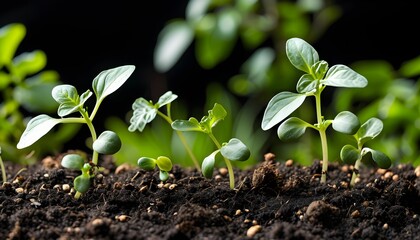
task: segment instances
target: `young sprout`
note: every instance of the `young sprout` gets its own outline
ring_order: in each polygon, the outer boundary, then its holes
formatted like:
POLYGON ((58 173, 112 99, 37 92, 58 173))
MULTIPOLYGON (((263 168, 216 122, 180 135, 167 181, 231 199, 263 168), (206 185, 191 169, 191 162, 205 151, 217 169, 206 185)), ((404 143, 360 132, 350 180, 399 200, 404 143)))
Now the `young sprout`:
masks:
POLYGON ((234 189, 235 186, 233 169, 230 161, 246 161, 250 156, 250 152, 247 146, 238 139, 234 138, 230 139, 229 142, 220 144, 212 132, 212 128, 217 125, 218 122, 226 117, 227 113, 223 106, 217 103, 213 106, 213 109, 208 111, 209 115, 203 117, 200 122, 194 117, 189 118, 189 120, 175 120, 172 124, 172 128, 179 131, 195 131, 202 132, 208 135, 217 147, 217 149, 203 160, 202 165, 202 173, 207 178, 211 178, 213 174, 213 171, 217 154, 219 153, 222 155, 228 169, 230 184, 230 188, 234 189))
MULTIPOLYGON (((133 111, 133 115, 130 120, 130 125, 128 129, 131 132, 138 130, 141 132, 143 131, 147 123, 151 122, 157 115, 161 116, 165 120, 171 125, 173 121, 171 117, 171 102, 175 100, 178 96, 174 94, 170 91, 168 91, 160 97, 157 103, 153 104, 153 101, 148 101, 144 98, 140 98, 136 99, 132 106, 133 111), (166 116, 163 112, 159 111, 159 108, 165 106, 166 104, 166 116)), ((200 170, 200 166, 195 156, 188 145, 185 136, 180 131, 176 131, 176 132, 182 143, 187 152, 195 165, 196 169, 200 170)))
MULTIPOLYGON (((308 97, 315 97, 316 117, 317 121, 314 125, 309 123, 296 117, 292 117, 285 120, 279 127, 277 133, 279 138, 284 141, 289 140, 296 139, 303 135, 308 127, 314 129, 319 132, 322 148, 322 158, 323 162, 322 166, 321 183, 325 183, 328 166, 328 149, 326 131, 333 120, 326 120, 322 114, 321 107, 321 92, 328 86, 334 87, 357 88, 364 88, 367 84, 367 79, 345 65, 335 65, 329 68, 327 61, 319 60, 319 56, 316 50, 304 40, 297 38, 292 38, 286 41, 286 53, 289 60, 293 66, 306 73, 300 77, 296 87, 297 93, 287 91, 278 93, 269 102, 265 110, 261 125, 262 130, 267 130, 271 128, 282 121, 303 104, 304 100, 308 97)), ((334 130, 341 132, 348 133, 354 130, 351 125, 344 124, 340 124, 344 129, 339 128, 334 130)), ((346 121, 349 112, 343 112, 337 121, 346 121)))
POLYGON ((3 183, 7 182, 7 177, 5 168, 1 155, 1 146, 0 148, 0 166, 1 170, 2 178, 3 183))
POLYGON ((29 121, 17 145, 18 149, 26 148, 34 143, 50 131, 56 125, 60 123, 77 123, 86 124, 90 131, 93 143, 92 147, 93 151, 91 162, 86 163, 81 156, 72 154, 64 156, 61 165, 67 168, 81 170, 82 174, 74 179, 74 186, 76 190, 75 198, 78 198, 87 191, 90 185, 90 180, 98 170, 98 160, 99 154, 105 154, 110 155, 116 153, 121 147, 121 141, 117 134, 111 131, 105 131, 97 137, 96 131, 92 122, 104 98, 112 93, 122 86, 134 71, 135 66, 131 65, 126 65, 103 71, 95 77, 91 85, 96 96, 96 103, 90 115, 87 109, 84 105, 87 100, 93 93, 89 90, 85 91, 83 94, 79 95, 75 87, 67 84, 59 85, 52 89, 52 97, 59 103, 58 114, 61 118, 53 118, 45 114, 38 115, 29 121), (82 117, 67 117, 69 115, 77 112, 82 117))
POLYGON ((367 153, 371 153, 372 159, 379 167, 385 169, 391 167, 391 161, 389 157, 385 154, 381 152, 367 147, 363 147, 365 143, 373 139, 380 134, 383 128, 383 124, 381 120, 376 118, 371 118, 363 124, 353 136, 357 143, 357 147, 350 145, 346 145, 342 148, 340 153, 340 157, 345 163, 350 164, 354 164, 354 169, 350 183, 351 188, 355 185, 355 181, 359 174, 359 168, 363 158, 367 153))
POLYGON ((159 179, 164 182, 165 181, 169 178, 169 174, 168 173, 172 168, 172 164, 171 160, 167 157, 163 156, 159 156, 157 159, 146 157, 142 157, 138 160, 138 164, 140 168, 142 168, 147 171, 151 171, 158 167, 160 171, 159 174, 159 179))

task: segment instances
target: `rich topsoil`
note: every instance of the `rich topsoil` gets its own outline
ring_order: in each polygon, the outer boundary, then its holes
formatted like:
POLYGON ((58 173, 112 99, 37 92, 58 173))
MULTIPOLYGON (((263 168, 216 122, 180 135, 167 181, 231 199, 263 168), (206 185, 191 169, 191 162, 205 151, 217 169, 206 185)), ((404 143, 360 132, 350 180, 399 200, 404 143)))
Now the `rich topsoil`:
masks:
POLYGON ((351 167, 344 165, 330 164, 327 184, 319 184, 321 170, 319 160, 309 167, 296 166, 289 161, 280 163, 269 153, 256 169, 235 171, 236 190, 229 189, 226 169, 216 169, 212 180, 204 179, 199 171, 175 166, 168 181, 163 185, 159 180, 157 171, 147 172, 138 168, 118 167, 112 164, 112 159, 103 159, 107 170, 96 177, 90 190, 78 200, 74 199, 72 189, 73 179, 79 173, 59 167, 60 156, 47 158, 38 164, 27 168, 6 164, 10 182, 4 184, 0 189, 0 239, 222 239, 395 239, 420 239, 420 169, 407 165, 399 165, 385 171, 368 168, 361 169, 360 180, 352 190, 348 185, 351 174, 351 167))

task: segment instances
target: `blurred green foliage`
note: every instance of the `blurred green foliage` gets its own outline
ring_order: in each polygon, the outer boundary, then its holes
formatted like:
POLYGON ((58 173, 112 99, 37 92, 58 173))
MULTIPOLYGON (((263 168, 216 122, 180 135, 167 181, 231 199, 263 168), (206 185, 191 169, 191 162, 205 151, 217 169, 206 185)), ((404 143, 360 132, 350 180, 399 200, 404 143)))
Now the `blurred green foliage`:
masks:
POLYGON ((76 129, 72 127, 60 128, 54 135, 54 141, 40 141, 32 150, 20 150, 15 147, 25 128, 27 119, 25 117, 31 113, 36 112, 53 112, 58 106, 50 94, 53 87, 59 83, 59 75, 56 71, 50 70, 44 70, 47 60, 46 54, 40 50, 36 50, 29 52, 23 52, 16 56, 16 52, 26 33, 26 28, 23 24, 17 23, 12 23, 0 28, 0 90, 1 96, 0 101, 0 143, 3 159, 23 164, 32 163, 45 153, 59 152, 63 142, 73 136, 76 129))

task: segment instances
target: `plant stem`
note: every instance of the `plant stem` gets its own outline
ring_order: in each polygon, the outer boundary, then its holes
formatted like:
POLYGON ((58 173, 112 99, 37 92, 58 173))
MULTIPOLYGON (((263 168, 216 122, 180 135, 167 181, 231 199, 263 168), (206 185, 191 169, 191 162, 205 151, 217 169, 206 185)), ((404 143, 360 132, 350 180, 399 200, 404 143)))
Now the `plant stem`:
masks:
MULTIPOLYGON (((97 138, 97 137, 95 129, 92 123, 92 119, 90 119, 87 113, 84 109, 82 109, 79 111, 85 120, 88 127, 91 133, 92 139, 92 144, 97 138)), ((93 163, 96 165, 98 164, 98 160, 99 154, 94 150, 93 149, 92 162, 93 163)))
MULTIPOLYGON (((228 170, 230 186, 231 189, 234 189, 235 185, 234 176, 233 168, 231 162, 229 160, 224 157, 223 158, 224 160, 228 170)), ((208 134, 219 150, 220 148, 221 150, 221 145, 214 136, 211 132, 208 134)))
MULTIPOLYGON (((195 156, 189 146, 186 140, 185 135, 180 131, 176 131, 175 129, 175 133, 176 132, 188 154, 193 162, 193 163, 198 171, 202 171, 201 170, 200 166, 195 156)), ((156 112, 163 118, 171 125, 173 121, 172 120, 170 116, 170 110, 169 103, 167 109, 168 115, 166 115, 159 111, 156 112)))
POLYGON ((2 179, 3 183, 7 182, 7 177, 4 164, 2 159, 1 156, 1 147, 0 150, 0 164, 2 176, 2 179))
MULTIPOLYGON (((350 183, 350 187, 354 187, 355 183, 356 180, 359 175, 359 170, 362 158, 361 154, 360 156, 356 161, 354 165, 354 168, 352 176, 350 183)), ((358 144, 358 148, 359 152, 362 152, 362 146, 359 142, 358 144)))
POLYGON ((322 183, 326 183, 326 177, 328 169, 328 146, 326 134, 326 127, 328 126, 325 126, 323 117, 321 114, 321 101, 320 94, 322 90, 322 88, 315 93, 316 105, 317 125, 320 136, 322 148, 322 167, 321 178, 320 182, 322 183))

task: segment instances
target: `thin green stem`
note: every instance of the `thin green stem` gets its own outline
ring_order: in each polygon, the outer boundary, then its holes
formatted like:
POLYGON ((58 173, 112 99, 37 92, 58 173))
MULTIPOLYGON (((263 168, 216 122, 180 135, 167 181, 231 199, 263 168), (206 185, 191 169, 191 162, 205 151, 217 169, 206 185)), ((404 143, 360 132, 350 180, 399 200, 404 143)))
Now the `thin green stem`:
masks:
MULTIPOLYGON (((233 168, 232 165, 230 161, 224 157, 223 158, 224 160, 228 170, 229 178, 230 188, 233 189, 234 189, 235 185, 234 176, 233 168)), ((208 133, 208 134, 219 150, 220 148, 221 150, 221 145, 217 140, 212 133, 208 133)))
MULTIPOLYGON (((184 134, 180 131, 176 131, 175 129, 175 133, 176 132, 188 154, 193 162, 193 163, 198 171, 201 171, 201 169, 197 159, 193 153, 191 149, 188 144, 184 134)), ((173 121, 172 120, 170 116, 170 108, 168 103, 168 107, 167 109, 168 115, 166 115, 159 111, 157 111, 158 115, 159 115, 163 118, 171 125, 173 121)))
POLYGON ((321 101, 320 94, 322 90, 321 88, 316 94, 315 92, 316 106, 317 124, 319 133, 320 135, 322 150, 322 167, 321 178, 320 182, 322 183, 326 183, 326 177, 328 169, 328 146, 326 134, 326 126, 324 125, 324 121, 323 117, 321 113, 321 101))
MULTIPOLYGON (((4 164, 2 159, 0 155, 0 163, 0 164, 2 176, 2 179, 3 183, 7 182, 7 177, 4 164)), ((0 154, 1 154, 1 148, 0 150, 0 154)))
MULTIPOLYGON (((84 109, 82 109, 79 111, 85 120, 85 122, 87 125, 91 133, 92 138, 92 142, 94 142, 97 138, 96 132, 94 127, 92 123, 92 119, 90 118, 89 117, 87 113, 84 109)), ((96 166, 98 163, 99 153, 94 150, 93 149, 92 161, 96 166)))
MULTIPOLYGON (((360 153, 360 157, 356 160, 353 171, 352 177, 350 183, 350 187, 354 187, 355 183, 356 180, 359 175, 359 169, 361 164, 362 156, 360 153)), ((358 149, 361 154, 362 148, 362 146, 359 142, 358 145, 358 149)))

